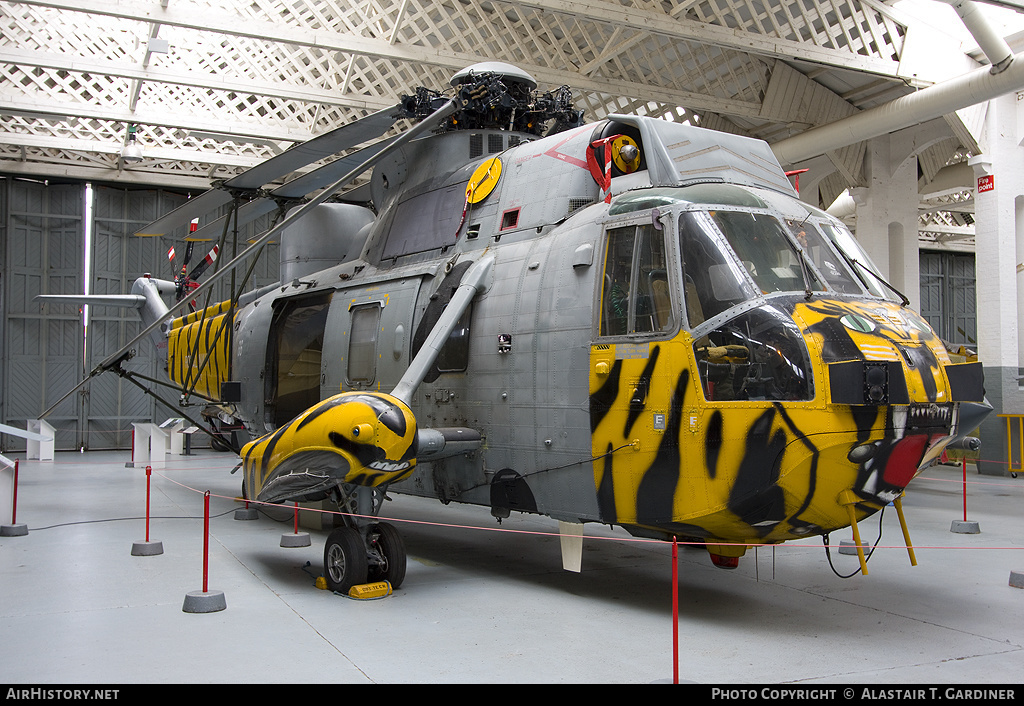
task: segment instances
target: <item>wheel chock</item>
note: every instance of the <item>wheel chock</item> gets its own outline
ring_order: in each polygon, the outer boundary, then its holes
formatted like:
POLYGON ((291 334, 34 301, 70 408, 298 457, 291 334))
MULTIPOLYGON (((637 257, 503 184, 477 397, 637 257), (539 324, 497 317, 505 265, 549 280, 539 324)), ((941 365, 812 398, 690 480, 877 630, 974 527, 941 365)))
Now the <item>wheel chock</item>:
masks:
POLYGON ((352 586, 347 593, 349 597, 357 599, 368 599, 384 597, 391 594, 392 590, 391 584, 387 581, 380 581, 371 583, 352 586))

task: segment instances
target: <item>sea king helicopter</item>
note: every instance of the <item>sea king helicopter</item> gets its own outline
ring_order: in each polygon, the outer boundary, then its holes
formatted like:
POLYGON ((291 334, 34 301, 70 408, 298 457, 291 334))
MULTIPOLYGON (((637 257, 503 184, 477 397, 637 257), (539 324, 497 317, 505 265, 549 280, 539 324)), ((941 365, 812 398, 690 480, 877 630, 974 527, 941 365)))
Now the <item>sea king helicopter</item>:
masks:
MULTIPOLYGON (((732 569, 749 546, 771 545, 846 528, 900 499, 909 482, 987 415, 980 363, 954 363, 934 331, 882 277, 843 223, 801 200, 766 142, 648 117, 617 114, 587 125, 566 87, 540 94, 534 79, 516 67, 491 61, 457 72, 445 94, 421 87, 398 104, 296 146, 190 200, 139 233, 162 234, 229 202, 235 222, 291 204, 287 215, 198 287, 184 270, 174 283, 144 276, 117 303, 136 306, 148 327, 93 371, 126 374, 121 364, 145 335, 167 340, 167 372, 188 402, 214 405, 249 437, 240 451, 244 497, 269 504, 334 500, 341 511, 324 547, 324 578, 336 592, 374 579, 401 585, 407 565, 401 533, 378 515, 389 492, 485 506, 498 521, 514 512, 551 516, 565 537, 581 537, 586 522, 618 526, 637 537, 704 543, 715 565, 732 569), (193 302, 274 238, 279 238, 281 281, 210 306, 193 302), (379 138, 401 118, 414 126, 278 186, 266 185, 308 164, 379 138), (368 182, 343 194, 341 190, 372 168, 368 182)), ((581 543, 564 542, 563 565, 580 570, 581 543)))

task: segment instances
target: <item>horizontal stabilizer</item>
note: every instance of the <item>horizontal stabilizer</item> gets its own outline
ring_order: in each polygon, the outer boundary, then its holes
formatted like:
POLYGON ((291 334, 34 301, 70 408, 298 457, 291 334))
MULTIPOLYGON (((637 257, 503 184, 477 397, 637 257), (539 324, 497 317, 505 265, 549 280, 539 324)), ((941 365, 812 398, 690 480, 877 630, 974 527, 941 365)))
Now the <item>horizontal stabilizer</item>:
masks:
POLYGON ((132 308, 140 308, 144 305, 146 300, 144 296, 131 294, 119 295, 91 295, 79 294, 77 295, 37 295, 34 299, 46 302, 63 302, 105 306, 114 306, 132 308))

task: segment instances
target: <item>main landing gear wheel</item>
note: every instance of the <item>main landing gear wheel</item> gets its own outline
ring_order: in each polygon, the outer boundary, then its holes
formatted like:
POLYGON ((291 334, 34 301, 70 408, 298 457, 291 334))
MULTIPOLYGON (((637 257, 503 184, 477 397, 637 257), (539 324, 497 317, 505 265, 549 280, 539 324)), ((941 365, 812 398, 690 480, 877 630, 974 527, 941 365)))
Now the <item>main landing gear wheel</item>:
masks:
POLYGON ((370 581, 388 581, 393 589, 397 589, 404 580, 407 566, 407 557, 404 542, 398 530, 391 524, 382 522, 375 525, 372 529, 372 533, 377 535, 374 546, 384 563, 370 567, 368 576, 370 581))
POLYGON ((347 593, 352 586, 367 583, 368 565, 366 547, 357 530, 347 527, 340 527, 330 533, 326 542, 324 552, 324 575, 328 588, 334 592, 347 593))

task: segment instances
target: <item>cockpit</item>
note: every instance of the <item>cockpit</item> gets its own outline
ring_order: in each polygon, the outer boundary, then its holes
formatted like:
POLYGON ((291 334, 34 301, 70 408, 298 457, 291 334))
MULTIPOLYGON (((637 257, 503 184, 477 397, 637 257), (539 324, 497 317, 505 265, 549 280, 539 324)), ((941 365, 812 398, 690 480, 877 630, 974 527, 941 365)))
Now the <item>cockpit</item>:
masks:
POLYGON ((622 194, 611 203, 610 215, 650 212, 650 221, 609 228, 600 325, 600 336, 637 338, 669 333, 681 326, 690 331, 705 399, 710 402, 754 400, 811 400, 815 392, 806 342, 793 316, 794 304, 821 296, 895 299, 852 235, 841 222, 789 196, 767 189, 720 183, 701 183, 688 186, 644 189, 622 194), (674 296, 683 306, 672 306, 674 296))

